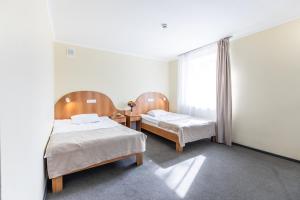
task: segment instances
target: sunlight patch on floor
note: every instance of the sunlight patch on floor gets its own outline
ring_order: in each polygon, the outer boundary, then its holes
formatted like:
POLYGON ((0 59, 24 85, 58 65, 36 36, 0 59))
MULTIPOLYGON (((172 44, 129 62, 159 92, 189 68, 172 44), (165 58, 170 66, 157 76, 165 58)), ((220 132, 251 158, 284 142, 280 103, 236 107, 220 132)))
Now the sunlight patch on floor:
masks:
POLYGON ((158 166, 154 173, 156 175, 163 180, 170 189, 174 190, 179 197, 184 198, 192 184, 206 158, 207 157, 205 157, 201 155, 196 157, 189 159, 167 168, 162 168, 158 166))

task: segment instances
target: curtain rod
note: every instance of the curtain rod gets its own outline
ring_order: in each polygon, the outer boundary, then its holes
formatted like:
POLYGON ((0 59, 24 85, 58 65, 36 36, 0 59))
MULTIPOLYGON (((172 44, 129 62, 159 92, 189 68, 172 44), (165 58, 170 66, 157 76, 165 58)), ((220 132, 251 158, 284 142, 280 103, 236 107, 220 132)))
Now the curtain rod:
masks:
POLYGON ((225 39, 229 39, 233 36, 229 36, 225 37, 221 39, 207 44, 197 48, 191 50, 180 54, 177 56, 179 56, 192 52, 200 49, 211 45, 221 40, 225 39))

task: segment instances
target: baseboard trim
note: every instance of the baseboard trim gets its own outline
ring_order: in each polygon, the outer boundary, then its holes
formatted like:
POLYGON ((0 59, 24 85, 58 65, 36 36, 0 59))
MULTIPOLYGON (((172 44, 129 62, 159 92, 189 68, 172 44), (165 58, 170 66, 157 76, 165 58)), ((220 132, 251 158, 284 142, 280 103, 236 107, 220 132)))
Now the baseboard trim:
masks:
POLYGON ((269 152, 261 150, 251 147, 247 146, 237 143, 231 143, 234 145, 249 149, 262 153, 270 155, 276 157, 287 160, 298 163, 300 163, 300 160, 295 159, 283 156, 269 152))

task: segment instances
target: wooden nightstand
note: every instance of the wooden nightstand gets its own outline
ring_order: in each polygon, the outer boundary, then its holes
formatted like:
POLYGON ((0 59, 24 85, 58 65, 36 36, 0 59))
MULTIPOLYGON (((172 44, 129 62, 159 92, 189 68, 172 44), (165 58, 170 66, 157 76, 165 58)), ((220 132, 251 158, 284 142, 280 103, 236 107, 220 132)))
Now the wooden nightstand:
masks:
POLYGON ((117 115, 119 116, 115 115, 113 116, 110 117, 110 118, 115 121, 121 124, 126 125, 126 117, 123 115, 117 115))
POLYGON ((137 131, 141 131, 141 117, 140 115, 130 114, 132 113, 129 113, 125 114, 126 119, 126 123, 127 127, 131 128, 131 122, 135 122, 136 124, 136 129, 137 131))

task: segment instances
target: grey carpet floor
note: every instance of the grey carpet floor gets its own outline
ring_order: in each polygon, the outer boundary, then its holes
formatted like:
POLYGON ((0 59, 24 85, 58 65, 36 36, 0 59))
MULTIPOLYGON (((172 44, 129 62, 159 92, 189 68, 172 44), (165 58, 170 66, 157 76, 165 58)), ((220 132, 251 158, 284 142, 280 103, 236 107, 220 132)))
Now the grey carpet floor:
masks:
POLYGON ((228 147, 205 140, 192 143, 186 146, 183 153, 179 154, 175 153, 175 144, 156 136, 148 134, 146 151, 143 165, 138 167, 134 166, 134 158, 110 164, 93 169, 69 175, 64 177, 64 189, 62 193, 53 194, 49 192, 47 195, 47 200, 164 200, 175 200, 179 199, 200 200, 300 200, 300 164, 261 153, 238 146, 228 147))

